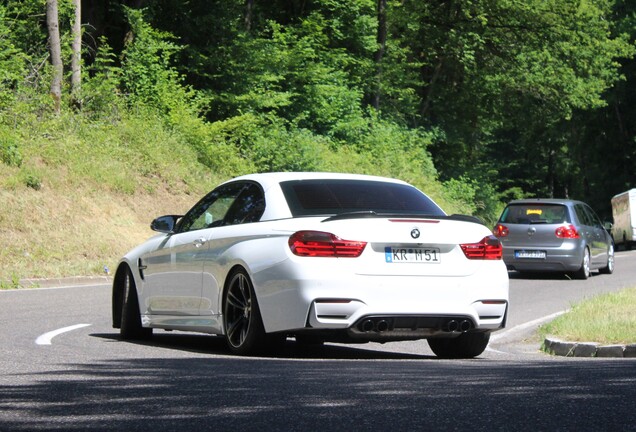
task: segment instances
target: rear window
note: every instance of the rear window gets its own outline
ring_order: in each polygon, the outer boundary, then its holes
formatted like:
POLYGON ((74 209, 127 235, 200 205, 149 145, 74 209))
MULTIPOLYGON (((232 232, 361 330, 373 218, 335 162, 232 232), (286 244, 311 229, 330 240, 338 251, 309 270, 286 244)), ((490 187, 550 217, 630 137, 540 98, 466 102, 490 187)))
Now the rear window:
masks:
POLYGON ((514 204, 506 207, 500 219, 500 223, 519 224, 561 224, 570 222, 569 214, 566 206, 558 204, 514 204))
POLYGON ((436 204, 413 186, 376 181, 356 180, 295 180, 281 183, 281 187, 294 217, 320 215, 334 215, 344 213, 362 211, 374 211, 378 213, 405 214, 417 214, 435 216, 441 216, 446 215, 436 204))

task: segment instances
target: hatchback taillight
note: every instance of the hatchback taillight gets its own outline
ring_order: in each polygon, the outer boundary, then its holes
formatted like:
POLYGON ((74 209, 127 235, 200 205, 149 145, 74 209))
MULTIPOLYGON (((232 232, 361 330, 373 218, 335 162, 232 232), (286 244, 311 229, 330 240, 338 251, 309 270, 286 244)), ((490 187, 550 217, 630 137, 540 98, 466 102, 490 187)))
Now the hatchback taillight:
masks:
POLYGON ((505 226, 501 224, 497 224, 493 230, 493 234, 497 237, 507 237, 509 233, 509 229, 505 226))
POLYGON ((568 239, 575 239, 580 237, 580 236, 577 230, 573 225, 569 224, 568 225, 564 225, 559 227, 555 230, 555 233, 557 238, 568 239))
POLYGON ((461 248, 467 258, 473 260, 500 260, 502 257, 502 246, 500 241, 496 237, 491 235, 483 238, 480 242, 460 245, 461 248))
POLYGON ((333 234, 319 231, 299 231, 290 236, 288 243, 291 250, 294 254, 300 256, 323 257, 357 257, 361 255, 366 246, 367 242, 344 240, 333 234))

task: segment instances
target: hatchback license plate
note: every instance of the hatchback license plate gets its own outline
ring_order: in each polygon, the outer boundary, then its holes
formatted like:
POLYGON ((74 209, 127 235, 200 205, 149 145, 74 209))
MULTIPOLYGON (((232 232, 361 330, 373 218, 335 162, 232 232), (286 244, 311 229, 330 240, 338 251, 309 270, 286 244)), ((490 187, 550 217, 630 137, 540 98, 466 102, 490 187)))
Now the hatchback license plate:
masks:
POLYGON ((399 247, 385 247, 385 259, 387 263, 441 263, 441 254, 439 248, 430 248, 408 247, 403 248, 399 247))
POLYGON ((546 257, 546 251, 534 250, 516 250, 515 253, 515 258, 526 259, 545 259, 546 257))

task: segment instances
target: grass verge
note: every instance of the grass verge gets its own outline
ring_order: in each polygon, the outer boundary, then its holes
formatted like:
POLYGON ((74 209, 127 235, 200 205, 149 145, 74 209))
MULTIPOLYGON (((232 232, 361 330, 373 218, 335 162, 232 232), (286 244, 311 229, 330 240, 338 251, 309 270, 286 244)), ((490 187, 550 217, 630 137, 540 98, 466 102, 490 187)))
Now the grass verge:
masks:
POLYGON ((549 335, 559 339, 574 342, 597 342, 603 344, 630 344, 636 342, 636 286, 618 292, 608 293, 583 301, 573 306, 571 310, 539 328, 539 333, 542 339, 549 335))

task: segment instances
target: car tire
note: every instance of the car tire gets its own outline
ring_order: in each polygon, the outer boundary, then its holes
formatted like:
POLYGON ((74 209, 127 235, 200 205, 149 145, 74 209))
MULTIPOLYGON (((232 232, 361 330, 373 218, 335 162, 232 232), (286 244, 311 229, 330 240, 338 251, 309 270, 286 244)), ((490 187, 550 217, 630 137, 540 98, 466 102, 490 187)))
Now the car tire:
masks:
POLYGON ((135 282, 129 269, 126 269, 124 274, 122 290, 123 290, 121 316, 120 334, 123 340, 143 340, 152 337, 152 328, 144 328, 141 323, 140 311, 135 282))
POLYGON ((574 279, 585 280, 589 278, 591 272, 590 265, 590 253, 588 248, 585 248, 583 257, 580 269, 573 273, 574 279))
POLYGON ((440 358, 449 359, 454 359, 473 358, 478 356, 484 352, 489 342, 490 336, 490 332, 468 332, 454 338, 434 338, 428 339, 429 346, 435 355, 440 358))
POLYGON ((284 334, 266 334, 264 328, 257 299, 251 282, 247 274, 242 269, 231 274, 224 297, 224 308, 223 319, 225 338, 230 351, 239 355, 251 355, 279 350, 286 338, 284 334))
POLYGON ((615 258, 614 251, 614 245, 610 245, 608 248, 608 255, 607 266, 600 269, 600 273, 603 274, 612 274, 614 271, 615 258))

